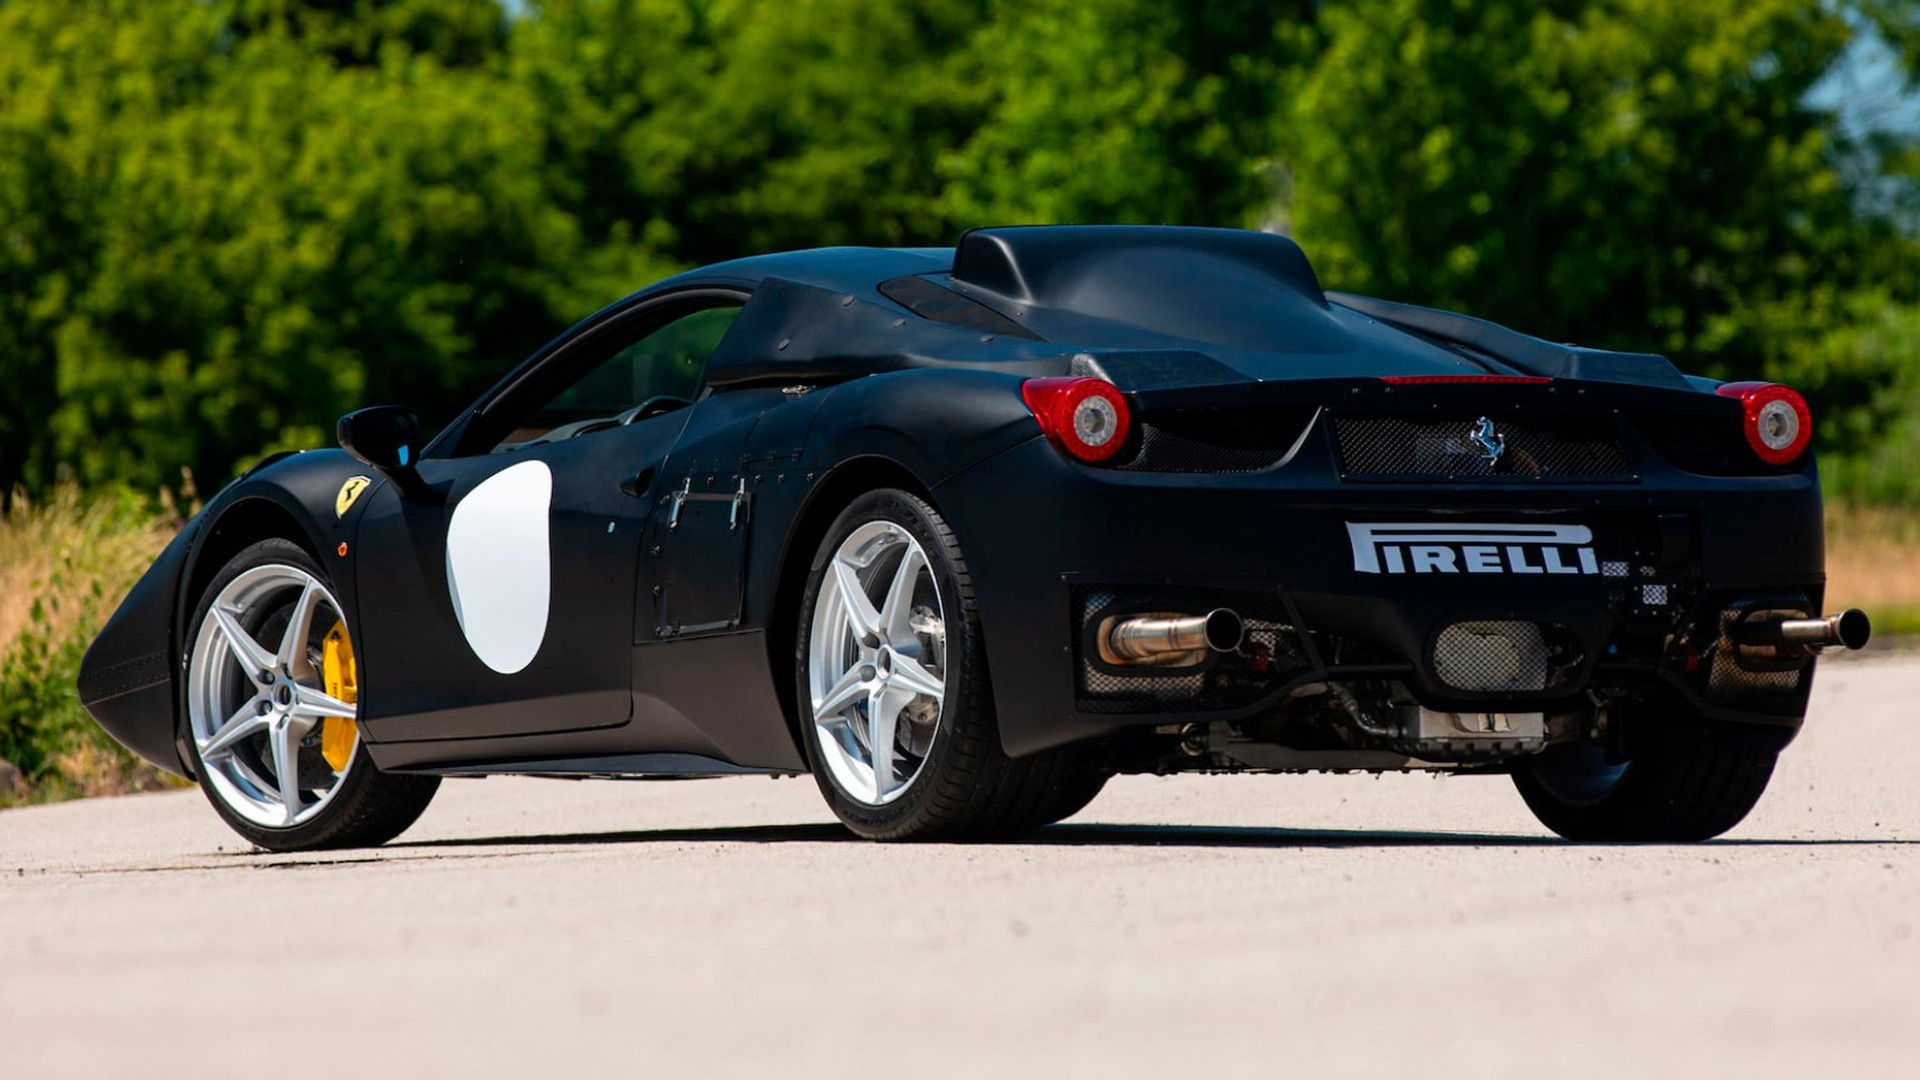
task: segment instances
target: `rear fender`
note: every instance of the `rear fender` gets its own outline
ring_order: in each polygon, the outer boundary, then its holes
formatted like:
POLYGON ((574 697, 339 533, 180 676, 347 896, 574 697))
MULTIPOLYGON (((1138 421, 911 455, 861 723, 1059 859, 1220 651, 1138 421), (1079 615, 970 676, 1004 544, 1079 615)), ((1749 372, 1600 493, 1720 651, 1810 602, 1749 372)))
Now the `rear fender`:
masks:
POLYGON ((843 461, 870 456, 888 458, 911 472, 929 489, 979 462, 1041 434, 1035 419, 1020 395, 1022 375, 974 370, 919 370, 872 376, 837 385, 829 390, 811 427, 805 460, 825 469, 843 461))

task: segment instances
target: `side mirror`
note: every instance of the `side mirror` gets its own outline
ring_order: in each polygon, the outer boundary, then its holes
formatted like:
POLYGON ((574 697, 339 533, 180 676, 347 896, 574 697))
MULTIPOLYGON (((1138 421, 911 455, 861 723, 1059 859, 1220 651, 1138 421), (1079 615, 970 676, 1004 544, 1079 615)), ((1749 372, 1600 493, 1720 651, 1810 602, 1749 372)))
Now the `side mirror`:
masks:
POLYGON ((396 406, 374 406, 346 414, 338 422, 336 435, 339 443, 351 456, 375 469, 393 481, 404 498, 419 498, 428 491, 416 468, 419 451, 420 431, 418 419, 411 410, 396 406))

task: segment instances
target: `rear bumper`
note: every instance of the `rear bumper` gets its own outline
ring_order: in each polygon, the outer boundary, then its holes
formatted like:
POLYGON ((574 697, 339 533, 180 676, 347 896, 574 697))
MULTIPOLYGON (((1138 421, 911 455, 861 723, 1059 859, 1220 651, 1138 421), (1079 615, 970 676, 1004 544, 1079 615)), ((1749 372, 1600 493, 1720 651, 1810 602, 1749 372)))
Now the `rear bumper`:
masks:
POLYGON ((1128 473, 1079 466, 1036 437, 941 484, 934 497, 956 528, 973 574, 1004 745, 1023 755, 1135 724, 1253 715, 1305 682, 1362 677, 1400 679, 1424 705, 1454 710, 1545 709, 1599 686, 1635 687, 1676 696, 1702 717, 1793 732, 1802 720, 1813 668, 1757 674, 1734 668, 1714 648, 1721 611, 1745 599, 1776 598, 1818 610, 1825 580, 1821 504, 1815 467, 1780 476, 1717 478, 1654 470, 1617 485, 1350 484, 1305 456, 1265 472, 1227 475, 1128 473), (1226 657, 1203 671, 1177 675, 1104 669, 1090 653, 1090 622, 1123 609, 1204 611, 1214 605, 1238 609, 1266 658, 1226 657), (1529 622, 1559 636, 1572 659, 1535 689, 1465 692, 1435 669, 1440 633, 1458 621, 1529 622), (1381 525, 1544 527, 1550 539, 1592 538, 1588 544, 1437 543, 1450 557, 1416 554, 1381 525))

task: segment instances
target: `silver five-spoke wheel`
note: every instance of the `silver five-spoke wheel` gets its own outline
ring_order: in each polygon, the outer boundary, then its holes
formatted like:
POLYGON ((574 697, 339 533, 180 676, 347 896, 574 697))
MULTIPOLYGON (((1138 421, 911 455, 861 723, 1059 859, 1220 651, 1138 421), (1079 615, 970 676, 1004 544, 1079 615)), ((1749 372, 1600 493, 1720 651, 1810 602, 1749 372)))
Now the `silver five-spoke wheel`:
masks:
POLYGON ((921 495, 881 486, 852 498, 814 546, 795 625, 794 699, 809 768, 834 815, 857 835, 878 840, 956 840, 1010 838, 1078 811, 1098 791, 1106 775, 1088 752, 1073 745, 1010 757, 1004 749, 985 663, 982 628, 970 570, 959 540, 937 508, 921 495))
POLYGON ((319 814, 345 782, 358 745, 352 652, 345 640, 341 606, 323 583, 298 567, 274 564, 253 567, 233 578, 215 596, 197 630, 189 664, 187 694, 190 731, 207 783, 228 809, 253 824, 273 829, 297 826, 319 814))
POLYGON ((890 521, 876 520, 857 527, 834 551, 815 602, 807 654, 807 684, 817 739, 826 766, 843 793, 867 805, 880 806, 899 798, 919 776, 938 733, 946 694, 945 610, 924 549, 906 529, 890 521))

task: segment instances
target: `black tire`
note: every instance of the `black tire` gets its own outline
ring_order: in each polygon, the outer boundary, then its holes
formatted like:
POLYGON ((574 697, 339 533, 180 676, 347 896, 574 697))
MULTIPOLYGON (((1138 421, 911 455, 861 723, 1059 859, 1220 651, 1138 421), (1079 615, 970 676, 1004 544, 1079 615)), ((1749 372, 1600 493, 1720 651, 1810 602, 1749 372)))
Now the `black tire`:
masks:
POLYGON ((1777 751, 1699 730, 1674 730, 1647 734, 1624 765, 1607 765, 1601 747, 1585 744, 1555 747, 1514 769, 1514 783, 1530 809, 1545 826, 1570 840, 1606 842, 1690 842, 1710 839, 1734 827, 1751 811, 1765 790, 1777 759, 1777 751))
MULTIPOLYGON (((362 740, 339 788, 315 817, 288 828, 267 827, 248 820, 233 811, 213 789, 193 737, 184 740, 202 791, 219 814, 233 830, 260 848, 281 852, 377 846, 393 839, 413 824, 427 808, 439 785, 439 777, 389 774, 377 770, 362 740)), ((255 543, 234 556, 214 577, 197 602, 188 633, 202 624, 215 597, 232 581, 247 570, 270 565, 289 565, 306 572, 334 591, 330 575, 297 544, 276 537, 255 543)))
POLYGON ((1104 788, 1111 774, 1088 762, 1063 763, 1057 771, 1054 787, 1050 790, 1039 811, 1037 825, 1050 825, 1071 817, 1088 807, 1104 788))
POLYGON ((853 833, 875 840, 991 840, 1017 837, 1083 808, 1105 780, 1090 784, 1088 768, 1080 755, 1062 749, 1013 760, 1003 752, 997 728, 980 627, 970 576, 956 537, 941 515, 927 501, 899 489, 880 489, 856 498, 829 528, 809 568, 807 585, 800 608, 795 657, 796 702, 809 765, 830 808, 853 833), (814 609, 833 553, 855 529, 877 519, 904 527, 924 549, 946 608, 946 693, 935 738, 917 777, 895 801, 875 806, 843 791, 823 761, 810 704, 808 668, 814 609))

